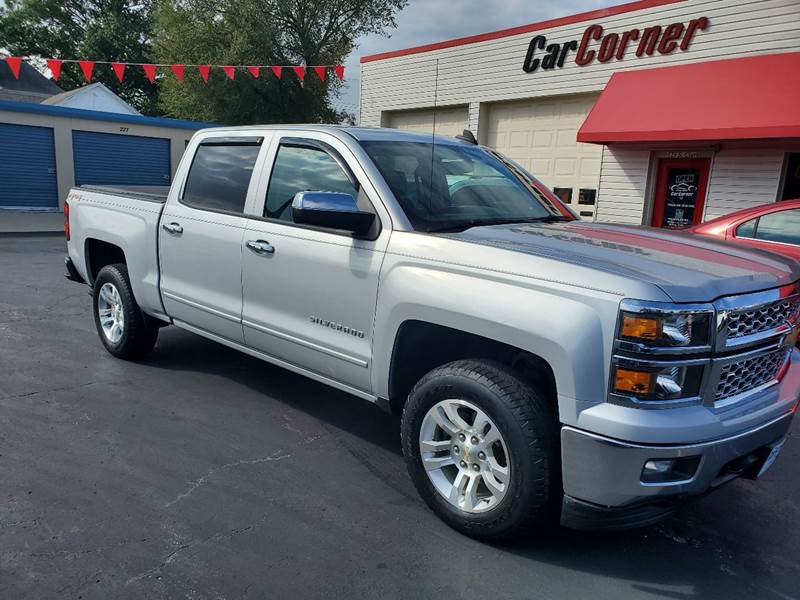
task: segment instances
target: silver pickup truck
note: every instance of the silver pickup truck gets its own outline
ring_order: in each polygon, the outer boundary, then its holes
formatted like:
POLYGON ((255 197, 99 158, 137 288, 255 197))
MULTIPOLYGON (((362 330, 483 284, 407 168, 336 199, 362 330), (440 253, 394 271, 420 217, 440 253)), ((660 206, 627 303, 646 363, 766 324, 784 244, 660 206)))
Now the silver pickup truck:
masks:
POLYGON ((676 232, 582 222, 522 167, 464 135, 454 140, 393 130, 307 126, 204 129, 192 137, 170 189, 73 188, 67 200, 68 277, 90 285, 99 339, 113 356, 135 360, 153 349, 160 327, 174 325, 402 413, 402 446, 410 475, 422 498, 447 523, 470 536, 490 540, 508 538, 558 522, 577 529, 609 529, 645 525, 670 515, 681 503, 738 477, 757 478, 772 465, 786 437, 798 400, 800 368, 796 352, 800 265, 782 257, 676 232))

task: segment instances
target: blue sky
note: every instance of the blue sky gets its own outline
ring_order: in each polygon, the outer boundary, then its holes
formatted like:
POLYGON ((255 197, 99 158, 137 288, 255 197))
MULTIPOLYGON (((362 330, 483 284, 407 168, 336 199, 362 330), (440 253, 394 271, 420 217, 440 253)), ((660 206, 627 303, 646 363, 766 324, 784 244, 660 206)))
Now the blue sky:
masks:
POLYGON ((358 40, 358 47, 347 59, 346 66, 345 89, 336 104, 355 114, 357 110, 359 82, 359 58, 364 55, 393 50, 506 28, 623 3, 621 0, 410 0, 407 6, 397 16, 397 29, 390 31, 390 37, 368 36, 358 40))

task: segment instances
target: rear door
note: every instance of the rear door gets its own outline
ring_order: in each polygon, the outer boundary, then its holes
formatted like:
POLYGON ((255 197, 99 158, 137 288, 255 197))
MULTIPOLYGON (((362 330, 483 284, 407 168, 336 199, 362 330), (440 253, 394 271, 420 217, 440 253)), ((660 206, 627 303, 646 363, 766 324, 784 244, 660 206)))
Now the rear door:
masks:
POLYGON ((242 298, 241 262, 242 258, 242 242, 255 187, 253 174, 258 156, 264 145, 264 138, 246 132, 222 136, 207 136, 192 143, 188 150, 193 157, 181 190, 173 190, 162 215, 159 236, 162 298, 167 314, 177 320, 236 342, 243 342, 241 320, 242 298))
POLYGON ((247 224, 243 254, 243 321, 246 344, 260 351, 362 391, 369 391, 369 371, 379 272, 390 233, 389 220, 366 176, 345 144, 330 134, 285 132, 277 135, 266 161, 269 166, 259 184, 255 216, 247 224), (376 213, 383 226, 376 239, 356 239, 349 233, 295 224, 292 219, 291 200, 297 192, 310 190, 351 193, 356 197, 360 209, 376 213), (247 248, 247 241, 267 243, 273 248, 271 253, 259 253, 247 248))

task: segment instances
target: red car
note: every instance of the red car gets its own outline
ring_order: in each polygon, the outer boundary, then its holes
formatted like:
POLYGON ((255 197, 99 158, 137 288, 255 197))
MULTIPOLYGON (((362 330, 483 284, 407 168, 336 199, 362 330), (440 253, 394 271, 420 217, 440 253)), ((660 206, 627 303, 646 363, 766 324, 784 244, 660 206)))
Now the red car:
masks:
POLYGON ((689 228, 689 232, 716 237, 778 253, 800 261, 800 198, 768 204, 731 213, 689 228))

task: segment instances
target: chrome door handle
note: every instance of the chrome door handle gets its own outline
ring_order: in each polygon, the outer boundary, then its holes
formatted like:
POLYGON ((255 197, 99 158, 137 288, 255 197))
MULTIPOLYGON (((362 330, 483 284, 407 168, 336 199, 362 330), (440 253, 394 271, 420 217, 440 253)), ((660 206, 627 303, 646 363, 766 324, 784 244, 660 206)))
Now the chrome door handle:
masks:
POLYGON ((166 231, 172 234, 182 234, 183 230, 182 226, 177 223, 173 222, 171 223, 163 223, 162 228, 166 231))
POLYGON ((272 254, 275 252, 275 248, 269 242, 262 240, 250 240, 246 242, 246 246, 251 250, 259 254, 272 254))

